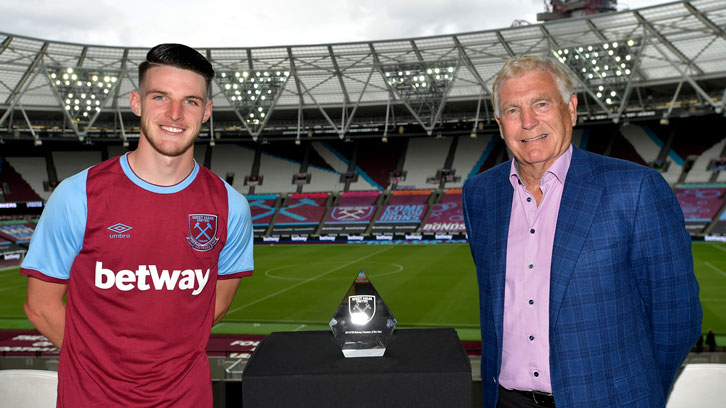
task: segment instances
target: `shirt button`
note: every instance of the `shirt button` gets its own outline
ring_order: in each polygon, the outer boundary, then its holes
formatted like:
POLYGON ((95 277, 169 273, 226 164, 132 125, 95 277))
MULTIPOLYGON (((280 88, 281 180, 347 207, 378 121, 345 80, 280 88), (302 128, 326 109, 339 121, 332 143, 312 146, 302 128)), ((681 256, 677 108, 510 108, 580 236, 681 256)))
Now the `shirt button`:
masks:
POLYGON ((538 375, 540 374, 536 371, 532 374, 536 377, 540 376, 538 375))
POLYGON ((531 197, 527 197, 526 201, 529 202, 531 202, 531 197))
POLYGON ((533 269, 533 264, 530 264, 528 265, 529 269, 533 269))
POLYGON ((530 229, 530 233, 533 234, 535 233, 535 229, 530 229))
POLYGON ((531 305, 535 304, 534 303, 534 300, 530 299, 528 303, 531 305))
POLYGON ((530 341, 532 341, 536 338, 534 336, 530 335, 529 338, 530 341))

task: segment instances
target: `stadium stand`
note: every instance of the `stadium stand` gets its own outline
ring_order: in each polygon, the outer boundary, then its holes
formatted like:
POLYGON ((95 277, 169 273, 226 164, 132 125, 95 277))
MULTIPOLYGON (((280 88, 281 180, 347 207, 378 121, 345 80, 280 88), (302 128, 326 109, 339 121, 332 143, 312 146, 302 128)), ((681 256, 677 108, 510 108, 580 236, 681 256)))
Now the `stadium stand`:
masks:
MULTIPOLYGON (((721 152, 726 148, 726 138, 724 138, 715 143, 698 155, 693 164, 685 179, 685 183, 706 183, 710 181, 713 173, 709 168, 709 165, 713 159, 721 156, 721 152)), ((719 177, 723 175, 720 173, 719 177)))
POLYGON ((389 204, 385 205, 381 210, 375 220, 371 232, 375 234, 402 232, 415 232, 425 216, 428 206, 427 202, 433 190, 398 190, 394 192, 389 204))
POLYGON ((35 227, 34 223, 22 219, 20 220, 0 222, 0 238, 4 239, 15 244, 28 244, 32 237, 35 227))
POLYGON ((4 157, 0 157, 0 202, 4 201, 9 202, 36 201, 41 199, 40 197, 14 168, 10 164, 4 157))
POLYGON ((276 211, 276 203, 278 198, 277 194, 269 194, 267 195, 247 195, 246 198, 250 206, 251 216, 255 236, 260 236, 265 234, 271 222, 276 211))
POLYGON ((682 187, 676 190, 676 196, 683 212, 686 223, 686 228, 692 235, 701 233, 711 222, 724 205, 724 195, 726 188, 709 188, 706 186, 697 186, 682 187))
POLYGON ((101 162, 101 155, 99 151, 54 151, 52 154, 57 174, 58 182, 101 162))
POLYGON ((445 192, 440 201, 434 205, 423 226, 422 232, 435 232, 460 233, 465 232, 464 218, 462 204, 462 189, 450 189, 445 192))
MULTIPOLYGON (((326 142, 313 142, 312 145, 315 150, 335 173, 335 178, 333 183, 327 185, 327 191, 340 191, 344 189, 344 183, 341 183, 340 175, 347 172, 352 160, 354 143, 326 142)), ((350 184, 350 190, 361 191, 379 189, 384 188, 379 185, 362 169, 356 165, 353 171, 358 174, 357 180, 350 184)))
POLYGON ((404 165, 404 169, 407 173, 405 184, 420 189, 435 187, 439 183, 429 184, 426 179, 436 176, 436 171, 444 167, 447 154, 452 138, 414 138, 410 139, 404 165))
POLYGON ((456 175, 460 179, 444 184, 448 188, 462 187, 467 178, 478 173, 478 171, 491 153, 495 140, 493 135, 482 135, 475 139, 464 137, 460 137, 457 145, 452 167, 456 171, 456 175))
POLYGON ((10 164, 22 177, 39 197, 46 201, 50 197, 51 191, 44 187, 44 182, 47 183, 48 179, 46 168, 46 163, 44 157, 6 157, 6 159, 10 164))
MULTIPOLYGON (((211 164, 211 170, 224 179, 229 180, 227 175, 232 175, 232 185, 238 192, 245 193, 248 191, 248 187, 244 185, 245 176, 250 175, 251 170, 254 159, 254 151, 235 144, 233 145, 227 145, 219 149, 214 149, 211 164)), ((195 149, 195 154, 198 152, 203 154, 205 149, 195 149)), ((197 161, 203 164, 203 156, 201 162, 199 157, 197 161)))
POLYGON ((311 235, 315 233, 322 220, 326 208, 325 206, 329 196, 329 193, 302 193, 298 194, 290 194, 287 204, 279 209, 273 227, 273 234, 277 235, 286 234, 300 234, 311 235))
POLYGON ((723 211, 722 212, 717 222, 714 226, 710 232, 711 234, 715 235, 726 236, 726 211, 721 210, 723 211))
MULTIPOLYGON (((620 127, 620 131, 625 139, 630 143, 645 163, 649 165, 656 162, 659 158, 664 145, 664 143, 648 126, 634 125, 629 125, 620 127)), ((667 155, 669 162, 666 170, 661 173, 670 184, 677 183, 683 168, 684 160, 674 151, 669 149, 667 155)))
POLYGON ((342 192, 337 206, 333 207, 327 216, 321 229, 321 234, 338 234, 347 235, 364 233, 368 228, 376 210, 376 203, 381 193, 377 191, 352 191, 352 192, 342 192))

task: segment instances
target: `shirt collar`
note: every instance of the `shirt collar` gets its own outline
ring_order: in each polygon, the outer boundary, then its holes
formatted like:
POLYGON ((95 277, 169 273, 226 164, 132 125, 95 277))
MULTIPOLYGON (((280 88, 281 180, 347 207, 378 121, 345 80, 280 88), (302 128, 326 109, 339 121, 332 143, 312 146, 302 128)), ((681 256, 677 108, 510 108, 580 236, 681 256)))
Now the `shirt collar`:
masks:
MULTIPOLYGON (((547 169, 543 178, 547 177, 547 173, 554 175, 557 180, 563 185, 571 162, 573 148, 571 143, 567 150, 547 169)), ((515 189, 517 185, 523 185, 518 174, 519 166, 514 157, 511 162, 510 171, 510 182, 515 189)))

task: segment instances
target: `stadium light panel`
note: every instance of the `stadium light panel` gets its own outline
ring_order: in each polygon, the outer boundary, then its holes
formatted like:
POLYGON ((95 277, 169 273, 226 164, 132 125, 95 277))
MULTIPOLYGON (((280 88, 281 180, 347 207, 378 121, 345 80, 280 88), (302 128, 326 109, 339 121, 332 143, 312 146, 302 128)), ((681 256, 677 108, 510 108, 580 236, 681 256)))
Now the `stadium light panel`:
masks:
POLYGON ((617 108, 620 104, 631 75, 635 62, 632 56, 638 53, 643 40, 635 37, 621 42, 616 41, 562 48, 555 51, 555 55, 561 63, 567 65, 574 74, 578 76, 580 80, 593 90, 595 96, 608 106, 617 108))
POLYGON ((109 70, 94 68, 53 66, 45 66, 46 77, 59 103, 70 121, 80 139, 94 122, 120 82, 120 72, 115 70, 109 70))
POLYGON ((238 114, 240 119, 250 132, 255 137, 265 123, 286 84, 290 74, 288 71, 245 70, 221 71, 215 80, 226 98, 238 114))

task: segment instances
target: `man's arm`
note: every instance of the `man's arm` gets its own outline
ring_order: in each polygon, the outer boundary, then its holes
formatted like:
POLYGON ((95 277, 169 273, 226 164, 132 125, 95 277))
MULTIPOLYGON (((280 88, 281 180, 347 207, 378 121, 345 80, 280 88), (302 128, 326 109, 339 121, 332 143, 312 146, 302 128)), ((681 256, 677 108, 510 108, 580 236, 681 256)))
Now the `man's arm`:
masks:
POLYGON ((686 231, 682 211, 672 191, 661 175, 650 171, 642 181, 636 212, 631 251, 631 265, 646 311, 650 317, 656 362, 658 366, 660 380, 666 397, 672 385, 676 373, 689 351, 695 344, 701 330, 702 312, 698 294, 699 290, 693 269, 693 261, 691 253, 691 239, 686 231))
POLYGON ((218 279, 216 285, 216 296, 214 316, 214 324, 218 323, 225 315, 229 307, 233 300, 240 283, 241 278, 236 278, 232 279, 218 279))
POLYGON ((37 330, 51 341, 56 347, 61 348, 64 334, 65 316, 65 305, 63 300, 67 290, 68 285, 48 282, 32 277, 28 277, 27 282, 27 296, 24 308, 27 317, 37 330))

